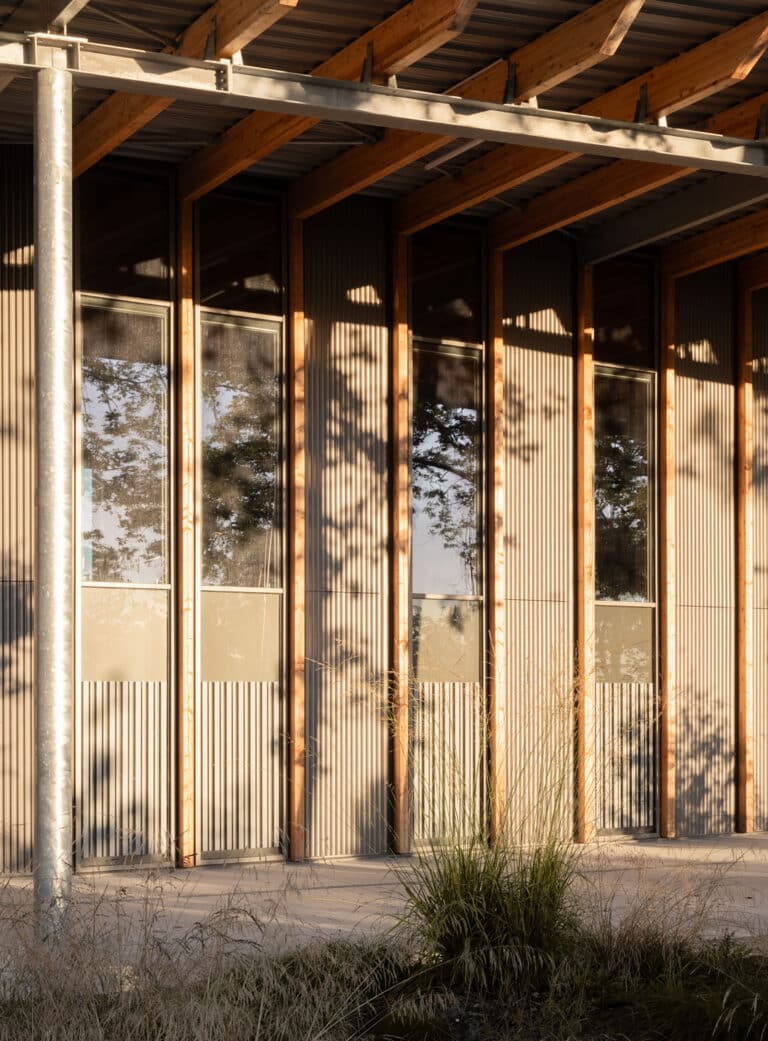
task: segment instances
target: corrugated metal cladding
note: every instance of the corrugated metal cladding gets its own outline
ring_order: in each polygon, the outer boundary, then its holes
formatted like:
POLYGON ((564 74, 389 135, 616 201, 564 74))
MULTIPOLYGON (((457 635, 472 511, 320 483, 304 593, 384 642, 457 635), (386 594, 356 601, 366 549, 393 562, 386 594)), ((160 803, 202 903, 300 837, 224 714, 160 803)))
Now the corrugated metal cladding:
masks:
POLYGON ((557 820, 564 835, 570 835, 572 822, 574 607, 573 513, 574 261, 571 244, 562 236, 550 236, 507 254, 504 271, 505 412, 507 685, 509 821, 525 838, 535 838, 540 822, 557 820))
POLYGON ((33 667, 33 589, 34 517, 33 258, 32 154, 26 147, 0 147, 0 554, 0 637, 2 644, 0 663, 0 872, 28 870, 32 856, 34 797, 33 752, 34 728, 33 667))
POLYGON ((677 778, 676 811, 680 835, 712 834, 733 831, 735 806, 735 412, 733 321, 733 272, 729 266, 720 266, 678 281, 676 308, 676 424, 675 447, 677 579, 676 645, 677 649, 677 778))
POLYGON ((387 849, 388 703, 388 378, 389 330, 387 208, 373 201, 357 199, 344 203, 307 222, 305 229, 306 398, 306 732, 308 755, 306 802, 309 856, 315 857, 378 853, 387 849))
POLYGON ((275 682, 206 682, 199 684, 196 708, 196 742, 199 767, 197 798, 197 824, 198 844, 204 858, 242 856, 278 852, 280 844, 281 804, 280 765, 281 755, 281 707, 280 684, 275 682))
POLYGON ((486 827, 485 811, 487 786, 487 736, 484 686, 479 683, 425 683, 413 685, 410 698, 411 726, 410 770, 412 794, 412 833, 415 846, 432 845, 461 837, 472 838, 484 834, 486 827))
POLYGON ((633 830, 654 828, 655 822, 656 788, 655 764, 656 760, 657 707, 655 685, 648 683, 598 683, 596 687, 595 707, 596 755, 595 766, 597 827, 601 830, 633 830))
POLYGON ((75 740, 78 753, 75 758, 75 833, 78 864, 123 863, 169 860, 173 850, 171 793, 173 789, 170 773, 172 734, 171 707, 168 684, 163 682, 83 682, 76 694, 75 721, 75 740))
POLYGON ((757 830, 768 831, 768 541, 765 536, 768 531, 768 289, 753 294, 753 392, 754 396, 753 465, 754 579, 753 589, 754 733, 755 824, 757 830))

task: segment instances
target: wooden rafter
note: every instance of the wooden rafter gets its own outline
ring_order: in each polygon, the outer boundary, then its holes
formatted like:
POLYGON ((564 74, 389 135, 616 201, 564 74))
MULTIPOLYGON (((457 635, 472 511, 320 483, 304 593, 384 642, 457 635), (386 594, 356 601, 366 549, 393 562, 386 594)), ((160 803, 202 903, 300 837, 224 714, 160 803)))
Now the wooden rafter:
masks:
MULTIPOLYGON (((300 0, 258 0, 249 4, 243 0, 218 0, 195 20, 181 36, 176 48, 165 48, 167 52, 190 58, 203 58, 210 39, 217 58, 230 58, 295 7, 300 0)), ((109 97, 76 126, 73 138, 73 174, 78 176, 150 122, 173 103, 171 98, 130 94, 117 92, 109 97)))
MULTIPOLYGON (((745 79, 768 46, 768 12, 765 12, 583 105, 577 111, 582 114, 626 121, 634 120, 639 100, 643 99, 646 120, 664 117, 745 79)), ((513 145, 501 147, 469 164, 458 179, 432 182, 402 198, 395 207, 395 224, 400 233, 410 234, 537 177, 576 158, 575 154, 542 149, 523 149, 513 145)))
MULTIPOLYGON (((477 0, 413 0, 311 71, 312 75, 341 80, 354 80, 360 77, 370 54, 372 79, 379 79, 398 72, 462 32, 477 0)), ((181 168, 181 183, 185 198, 192 200, 200 197, 312 127, 318 120, 255 111, 226 131, 217 143, 200 151, 181 168)))
MULTIPOLYGON (((489 239, 493 248, 506 250, 645 194, 662 186, 684 178, 696 172, 692 169, 670 167, 631 160, 624 160, 596 170, 547 192, 531 201, 522 214, 507 213, 489 223, 489 239)), ((751 137, 763 106, 768 105, 768 94, 762 94, 745 103, 721 113, 707 121, 700 129, 735 137, 751 137)))
POLYGON ((768 210, 762 210, 725 224, 711 228, 692 237, 675 242, 666 248, 663 254, 663 268, 666 278, 677 279, 715 265, 739 258, 768 247, 768 210))
MULTIPOLYGON (((602 0, 585 11, 510 54, 506 60, 499 60, 450 89, 449 94, 475 100, 499 103, 504 101, 509 87, 509 99, 520 103, 540 94, 614 54, 646 0, 602 0), (514 66, 514 84, 509 76, 514 66)), ((298 216, 306 218, 451 143, 453 138, 400 131, 388 131, 381 141, 371 146, 347 152, 295 182, 290 192, 289 209, 298 216)))

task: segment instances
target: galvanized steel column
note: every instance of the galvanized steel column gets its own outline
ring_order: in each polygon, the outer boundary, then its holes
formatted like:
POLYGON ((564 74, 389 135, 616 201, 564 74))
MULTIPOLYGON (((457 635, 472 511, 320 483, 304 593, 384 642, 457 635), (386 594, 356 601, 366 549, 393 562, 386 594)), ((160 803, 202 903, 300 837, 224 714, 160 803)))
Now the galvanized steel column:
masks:
POLYGON ((71 74, 65 69, 47 68, 36 73, 35 164, 35 354, 37 475, 36 526, 35 675, 36 689, 36 803, 35 898, 43 937, 55 935, 63 923, 71 897, 72 853, 72 775, 73 649, 73 494, 74 366, 72 271, 71 74))

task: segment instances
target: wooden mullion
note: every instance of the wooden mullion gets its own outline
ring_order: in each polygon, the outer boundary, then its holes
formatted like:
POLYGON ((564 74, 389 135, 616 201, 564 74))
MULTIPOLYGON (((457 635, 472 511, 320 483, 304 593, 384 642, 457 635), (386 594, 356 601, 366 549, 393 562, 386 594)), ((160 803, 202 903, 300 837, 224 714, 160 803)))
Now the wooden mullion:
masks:
POLYGON ((753 487, 753 333, 752 288, 743 284, 739 287, 737 318, 737 607, 737 831, 746 833, 754 831, 754 759, 753 754, 754 724, 753 599, 754 558, 753 487))
POLYGON ((393 328, 391 362, 392 529, 391 584, 392 614, 391 618, 393 785, 393 848, 396 853, 406 853, 410 850, 409 726, 410 661, 409 652, 410 617, 410 498, 409 475, 409 404, 410 400, 408 303, 408 238, 396 235, 393 242, 393 328))
POLYGON ((659 580, 660 738, 660 811, 659 832, 663 838, 675 837, 676 758, 676 670, 675 665, 676 597, 675 428, 675 279, 665 275, 662 287, 662 338, 660 364, 660 572, 659 580))
POLYGON ((506 820, 508 753, 507 728, 506 640, 504 522, 505 507, 504 410, 503 271, 503 253, 493 249, 489 255, 489 342, 487 362, 487 445, 488 505, 487 513, 488 563, 487 601, 488 607, 488 629, 490 638, 488 683, 490 771, 490 836, 493 843, 503 838, 506 820))
POLYGON ((288 543, 289 552, 288 573, 288 678, 289 732, 288 779, 289 801, 288 824, 289 856, 292 861, 301 861, 306 857, 305 782, 306 737, 305 732, 305 410, 305 334, 303 222, 292 220, 289 227, 289 306, 288 396, 289 428, 288 476, 289 494, 288 543))
POLYGON ((192 867, 196 861, 196 760, 195 747, 197 664, 197 604, 195 516, 197 511, 196 450, 197 434, 196 411, 196 352, 194 284, 194 214, 192 204, 181 202, 178 209, 177 348, 178 371, 177 502, 179 521, 177 532, 177 616, 178 650, 176 663, 177 731, 177 752, 176 763, 178 863, 182 867, 192 867))
POLYGON ((577 794, 576 837, 578 842, 588 842, 594 837, 596 812, 595 805, 594 693, 595 679, 594 622, 595 615, 594 574, 595 539, 594 504, 594 371, 593 348, 593 270, 591 266, 582 266, 579 272, 576 377, 577 456, 576 463, 577 533, 576 545, 577 633, 576 701, 577 705, 577 794))

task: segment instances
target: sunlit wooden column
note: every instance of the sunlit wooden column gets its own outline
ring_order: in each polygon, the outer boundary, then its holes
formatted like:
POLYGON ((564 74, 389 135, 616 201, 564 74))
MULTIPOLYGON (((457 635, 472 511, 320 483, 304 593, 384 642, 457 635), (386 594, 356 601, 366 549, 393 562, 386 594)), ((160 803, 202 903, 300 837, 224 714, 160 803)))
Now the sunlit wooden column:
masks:
POLYGON ((593 319, 593 268, 586 264, 579 269, 577 309, 576 408, 577 436, 576 481, 577 494, 576 515, 576 620, 577 790, 576 836, 578 842, 588 842, 595 836, 595 726, 594 711, 595 668, 594 633, 595 624, 594 593, 595 524, 594 519, 594 402, 593 319))
POLYGON ((662 279, 662 339, 660 353, 660 450, 659 505, 660 530, 659 543, 659 602, 660 716, 660 811, 659 832, 662 837, 671 838, 675 836, 676 704, 675 633, 676 601, 675 424, 675 279, 665 274, 662 279))
POLYGON ((305 409, 305 335, 303 223, 298 220, 290 220, 288 242, 289 260, 288 428, 289 432, 288 465, 288 492, 289 506, 288 529, 288 700, 289 704, 288 769, 289 812, 288 817, 289 856, 292 861, 302 861, 306 856, 305 783, 306 740, 305 735, 305 409))
POLYGON ((752 287, 742 273, 737 296, 737 427, 736 450, 737 474, 737 832, 750 832, 754 831, 754 778, 753 755, 754 725, 753 618, 754 538, 752 469, 753 465, 753 334, 752 287))
POLYGON ((409 476, 409 348, 408 309, 408 238, 397 234, 393 241, 392 253, 393 319, 391 361, 391 441, 392 503, 391 507, 392 543, 390 579, 391 583, 392 747, 393 848, 396 853, 407 853, 410 847, 410 801, 408 777, 410 664, 409 649, 410 614, 410 499, 409 476))
POLYGON ((490 638, 488 682, 490 773, 490 838, 493 843, 503 838, 506 815, 508 766, 506 657, 504 520, 505 504, 504 416, 503 253, 492 249, 489 254, 488 289, 489 313, 489 334, 487 358, 487 388, 488 570, 487 594, 488 614, 488 629, 490 638))
POLYGON ((192 203, 181 201, 178 208, 177 310, 178 420, 177 431, 177 507, 179 522, 177 529, 177 614, 178 650, 176 670, 177 708, 177 759, 176 768, 177 804, 178 864, 183 867, 192 867, 196 860, 195 716, 197 672, 197 652, 196 511, 197 507, 196 466, 196 355, 194 287, 194 211, 192 203))

